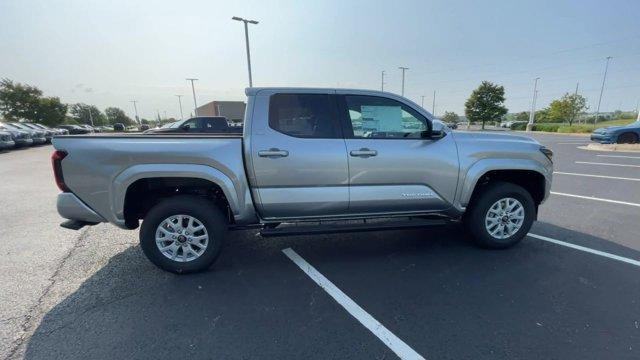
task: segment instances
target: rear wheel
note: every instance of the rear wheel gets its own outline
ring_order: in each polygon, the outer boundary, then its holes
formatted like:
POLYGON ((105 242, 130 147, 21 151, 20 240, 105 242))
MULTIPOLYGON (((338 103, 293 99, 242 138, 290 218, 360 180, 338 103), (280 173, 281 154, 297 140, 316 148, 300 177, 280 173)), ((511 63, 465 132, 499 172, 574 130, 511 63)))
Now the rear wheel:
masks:
POLYGON ((632 133, 623 133, 618 137, 617 142, 617 143, 624 144, 634 144, 638 142, 638 137, 636 134, 632 133))
POLYGON ((514 245, 524 238, 530 229, 535 217, 535 204, 529 192, 517 185, 506 182, 496 182, 485 186, 474 200, 465 218, 465 224, 477 245, 487 248, 506 248, 514 245))
POLYGON ((185 195, 167 199, 152 208, 145 217, 140 232, 140 243, 143 251, 149 260, 162 269, 176 273, 187 273, 205 270, 210 267, 220 253, 222 242, 225 236, 227 224, 223 215, 215 206, 206 200, 198 197, 185 195))

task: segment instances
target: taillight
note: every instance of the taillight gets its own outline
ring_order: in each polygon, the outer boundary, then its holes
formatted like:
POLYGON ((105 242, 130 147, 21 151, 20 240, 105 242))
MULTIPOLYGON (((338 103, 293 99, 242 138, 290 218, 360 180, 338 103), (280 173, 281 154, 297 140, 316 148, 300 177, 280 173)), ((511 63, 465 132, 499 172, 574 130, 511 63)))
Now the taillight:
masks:
POLYGON ((54 175, 55 180, 58 187, 61 191, 66 192, 70 192, 69 188, 65 185, 62 171, 61 162, 67 155, 67 153, 63 151, 57 150, 52 153, 51 158, 54 175))

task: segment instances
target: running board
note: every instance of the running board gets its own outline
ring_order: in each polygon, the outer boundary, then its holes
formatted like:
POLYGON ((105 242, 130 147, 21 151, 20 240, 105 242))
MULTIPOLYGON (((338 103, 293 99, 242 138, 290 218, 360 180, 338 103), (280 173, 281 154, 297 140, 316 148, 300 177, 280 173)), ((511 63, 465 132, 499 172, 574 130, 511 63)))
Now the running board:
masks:
POLYGON ((299 225, 285 226, 281 225, 275 228, 265 228, 260 231, 260 235, 264 237, 290 236, 305 235, 327 234, 372 231, 396 230, 420 228, 445 225, 449 221, 442 219, 414 219, 416 220, 400 221, 378 222, 347 223, 343 224, 332 222, 328 222, 324 224, 314 225, 299 225))
POLYGON ((84 227, 85 226, 90 226, 98 224, 98 223, 82 221, 80 220, 66 220, 60 224, 61 227, 72 230, 78 230, 84 227))

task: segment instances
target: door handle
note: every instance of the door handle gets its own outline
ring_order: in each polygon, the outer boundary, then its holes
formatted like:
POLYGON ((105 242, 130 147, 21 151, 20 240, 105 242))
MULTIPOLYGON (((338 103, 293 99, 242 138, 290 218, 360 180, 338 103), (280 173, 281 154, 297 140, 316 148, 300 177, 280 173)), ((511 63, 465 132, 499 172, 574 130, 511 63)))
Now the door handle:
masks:
POLYGON ((371 150, 367 148, 362 148, 358 150, 354 150, 350 151, 350 155, 354 157, 359 157, 366 158, 374 156, 377 156, 377 151, 375 150, 371 150))
POLYGON ((285 150, 281 150, 276 148, 271 148, 268 150, 262 150, 258 151, 258 156, 263 157, 274 158, 283 157, 287 157, 289 154, 289 152, 285 150))

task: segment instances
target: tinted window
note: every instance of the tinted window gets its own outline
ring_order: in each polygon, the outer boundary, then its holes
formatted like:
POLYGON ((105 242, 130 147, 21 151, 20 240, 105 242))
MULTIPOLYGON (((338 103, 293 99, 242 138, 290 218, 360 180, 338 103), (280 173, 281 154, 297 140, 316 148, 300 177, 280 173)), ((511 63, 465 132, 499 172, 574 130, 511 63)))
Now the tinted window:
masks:
POLYGON ((335 138, 337 133, 333 113, 333 109, 328 95, 322 94, 277 94, 270 97, 269 126, 273 129, 285 134, 296 137, 317 138, 335 138))
POLYGON ((428 126, 427 119, 408 106, 397 101, 389 98, 371 96, 345 96, 346 107, 348 112, 347 118, 353 132, 353 137, 358 138, 420 138, 423 132, 428 130, 428 126))
POLYGON ((203 129, 203 131, 207 132, 211 132, 222 131, 227 130, 229 126, 228 127, 227 120, 224 118, 202 118, 201 125, 203 129))

